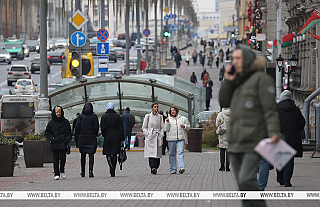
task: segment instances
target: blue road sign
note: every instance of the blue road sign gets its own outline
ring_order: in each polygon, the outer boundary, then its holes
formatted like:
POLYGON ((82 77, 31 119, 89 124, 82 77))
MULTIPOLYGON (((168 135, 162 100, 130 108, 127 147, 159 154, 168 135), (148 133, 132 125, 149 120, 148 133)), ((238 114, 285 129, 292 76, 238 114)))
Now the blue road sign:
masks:
POLYGON ((194 33, 194 36, 197 37, 199 35, 196 33, 194 33))
POLYGON ((102 73, 108 72, 109 57, 107 56, 103 56, 105 57, 98 57, 98 72, 104 72, 102 73))
POLYGON ((177 17, 177 15, 175 14, 173 14, 173 18, 176 19, 177 17))
POLYGON ((109 55, 109 43, 101 42, 97 42, 97 52, 96 50, 97 55, 109 55))
POLYGON ((71 35, 70 40, 71 38, 71 43, 76 47, 82 47, 86 42, 86 37, 84 33, 78 31, 76 32, 75 32, 71 35))
POLYGON ((178 25, 174 25, 175 27, 175 31, 178 31, 179 30, 179 26, 178 25))
POLYGON ((143 32, 144 36, 148 37, 151 33, 151 31, 147 28, 143 30, 143 32))
POLYGON ((211 31, 210 29, 210 33, 212 33, 213 35, 214 31, 213 28, 211 31))
POLYGON ((168 28, 169 32, 170 32, 174 31, 175 27, 174 29, 174 25, 170 24, 168 24, 168 28))
POLYGON ((195 28, 192 26, 190 26, 190 29, 193 30, 195 28))
POLYGON ((164 20, 167 21, 170 19, 169 15, 166 14, 164 17, 164 20))
POLYGON ((173 13, 172 15, 171 13, 169 16, 170 19, 173 19, 174 17, 173 13))

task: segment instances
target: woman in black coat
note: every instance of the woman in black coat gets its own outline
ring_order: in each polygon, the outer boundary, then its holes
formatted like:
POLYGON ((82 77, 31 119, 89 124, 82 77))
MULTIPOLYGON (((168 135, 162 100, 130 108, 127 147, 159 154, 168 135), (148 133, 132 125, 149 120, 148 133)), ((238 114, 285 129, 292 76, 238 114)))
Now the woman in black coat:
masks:
POLYGON ((104 138, 103 151, 103 155, 107 155, 106 156, 110 170, 111 177, 115 177, 115 171, 117 160, 117 156, 120 152, 121 142, 125 141, 124 140, 124 135, 123 124, 120 115, 119 115, 114 111, 114 107, 113 103, 109 102, 107 106, 107 112, 102 116, 100 125, 101 129, 102 135, 104 138))
POLYGON ((47 125, 45 132, 45 134, 50 143, 50 149, 53 153, 53 164, 55 177, 55 181, 60 179, 60 174, 61 172, 61 176, 64 180, 66 178, 65 171, 66 155, 67 145, 68 145, 71 138, 71 128, 68 120, 66 120, 64 116, 64 112, 61 106, 55 106, 52 111, 52 118, 47 125), (60 161, 60 170, 59 167, 59 159, 60 161))
MULTIPOLYGON (((303 150, 302 145, 301 136, 300 138, 300 133, 303 129, 305 125, 305 120, 301 113, 300 109, 297 107, 292 99, 292 95, 290 91, 286 90, 281 93, 280 97, 280 101, 278 104, 280 116, 281 134, 285 135, 286 142, 297 151, 296 157, 302 157, 303 150)), ((277 181, 281 185, 285 185, 285 187, 293 187, 290 181, 292 177, 293 173, 294 163, 294 158, 292 158, 281 171, 277 171, 277 181)))
POLYGON ((85 177, 86 154, 89 154, 89 177, 94 177, 93 173, 94 157, 95 152, 96 154, 97 144, 97 138, 99 127, 98 119, 97 115, 93 113, 93 107, 91 103, 85 103, 84 108, 83 106, 82 114, 79 115, 76 126, 76 131, 80 132, 79 133, 79 150, 81 154, 81 177, 85 177))

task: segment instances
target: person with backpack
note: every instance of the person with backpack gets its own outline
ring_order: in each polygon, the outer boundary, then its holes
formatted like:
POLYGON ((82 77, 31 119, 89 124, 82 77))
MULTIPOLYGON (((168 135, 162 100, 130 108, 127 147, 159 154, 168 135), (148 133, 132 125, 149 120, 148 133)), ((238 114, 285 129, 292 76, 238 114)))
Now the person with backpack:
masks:
POLYGON ((195 76, 195 72, 192 72, 192 74, 190 78, 190 82, 194 83, 195 85, 198 81, 197 80, 196 74, 195 76))
POLYGON ((229 156, 227 151, 228 145, 227 137, 226 132, 227 128, 223 128, 222 126, 223 122, 225 125, 223 126, 227 126, 228 120, 229 120, 230 110, 229 108, 222 108, 222 110, 217 116, 216 120, 216 124, 217 128, 221 129, 222 130, 218 130, 219 145, 220 151, 220 166, 219 171, 225 171, 223 170, 230 171, 229 164, 230 166, 229 156))
POLYGON ((132 129, 135 124, 135 118, 134 116, 130 114, 130 109, 128 106, 126 109, 126 113, 123 114, 121 118, 122 118, 124 132, 125 144, 126 149, 130 150, 130 143, 131 139, 132 129))

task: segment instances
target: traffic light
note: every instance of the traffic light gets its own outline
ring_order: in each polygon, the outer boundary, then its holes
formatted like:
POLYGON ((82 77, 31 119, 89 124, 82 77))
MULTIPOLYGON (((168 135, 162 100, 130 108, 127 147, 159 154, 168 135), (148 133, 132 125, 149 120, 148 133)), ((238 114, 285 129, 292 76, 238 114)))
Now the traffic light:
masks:
POLYGON ((171 33, 169 31, 168 26, 165 25, 164 28, 164 35, 163 33, 164 37, 170 37, 171 35, 171 33))
POLYGON ((72 51, 71 62, 71 72, 73 76, 80 76, 80 63, 81 57, 79 52, 78 51, 74 51, 73 53, 72 51))
POLYGON ((231 34, 231 38, 235 38, 235 33, 233 31, 231 34))
POLYGON ((266 57, 269 62, 272 63, 273 63, 273 41, 267 41, 267 48, 268 48, 266 53, 266 57))

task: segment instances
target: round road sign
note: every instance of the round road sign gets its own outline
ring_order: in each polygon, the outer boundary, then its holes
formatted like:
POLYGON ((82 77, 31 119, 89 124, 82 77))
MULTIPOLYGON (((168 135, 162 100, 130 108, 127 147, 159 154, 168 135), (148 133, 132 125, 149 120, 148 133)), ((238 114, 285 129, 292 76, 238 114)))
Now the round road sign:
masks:
POLYGON ((97 38, 101 41, 103 42, 107 40, 109 36, 109 34, 107 30, 105 29, 101 29, 99 30, 98 30, 97 34, 97 38))
POLYGON ((143 30, 143 32, 144 36, 148 37, 151 33, 151 31, 147 28, 143 30))

